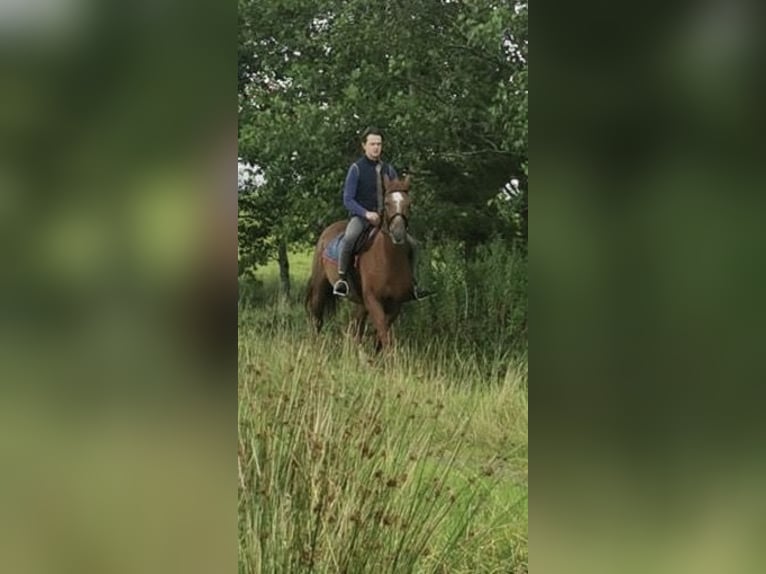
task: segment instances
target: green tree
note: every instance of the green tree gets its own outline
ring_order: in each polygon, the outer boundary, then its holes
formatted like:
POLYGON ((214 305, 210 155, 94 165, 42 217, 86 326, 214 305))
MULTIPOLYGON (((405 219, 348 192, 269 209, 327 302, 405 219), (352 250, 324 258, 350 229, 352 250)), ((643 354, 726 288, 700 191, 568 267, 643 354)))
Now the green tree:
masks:
MULTIPOLYGON (((263 168, 268 182, 260 192, 275 211, 268 220, 269 232, 287 242, 308 241, 332 218, 345 216, 339 194, 347 166, 359 152, 358 133, 367 125, 374 124, 385 130, 386 158, 399 168, 409 168, 415 177, 415 234, 451 238, 476 246, 497 234, 517 237, 516 218, 502 218, 491 200, 512 177, 518 177, 526 191, 527 135, 527 2, 418 0, 372 3, 360 1, 240 0, 239 71, 240 155, 263 168)), ((244 244, 244 253, 264 246, 244 244)))

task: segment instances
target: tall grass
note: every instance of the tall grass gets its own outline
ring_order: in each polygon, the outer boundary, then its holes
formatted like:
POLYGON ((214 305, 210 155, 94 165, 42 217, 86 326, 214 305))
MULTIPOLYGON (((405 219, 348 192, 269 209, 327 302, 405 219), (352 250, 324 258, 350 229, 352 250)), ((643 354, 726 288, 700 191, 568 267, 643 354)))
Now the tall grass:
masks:
POLYGON ((526 396, 523 373, 510 366, 504 382, 478 393, 456 370, 451 377, 437 377, 413 355, 397 355, 370 367, 345 338, 302 339, 288 332, 267 337, 245 328, 240 343, 239 466, 240 488, 240 568, 241 572, 522 572, 526 565, 526 396))
POLYGON ((527 257, 525 250, 508 245, 505 241, 497 240, 478 247, 471 257, 466 258, 462 244, 453 243, 441 245, 423 257, 424 263, 420 267, 421 282, 437 291, 437 295, 409 308, 402 318, 401 329, 407 329, 409 341, 432 342, 434 333, 438 333, 441 340, 450 340, 461 350, 492 360, 492 356, 498 353, 525 354, 527 342, 527 257))
MULTIPOLYGON (((262 272, 263 285, 241 300, 239 358, 239 572, 295 572, 428 572, 459 573, 527 572, 527 368, 523 346, 518 345, 522 281, 512 275, 525 266, 525 258, 490 249, 479 253, 471 265, 460 264, 457 247, 450 246, 431 259, 429 282, 440 291, 436 298, 408 307, 397 329, 398 347, 389 355, 372 359, 345 334, 349 310, 346 304, 320 337, 312 333, 298 288, 290 301, 278 295, 275 269, 262 272), (481 306, 505 298, 508 306, 490 317, 476 315, 483 327, 469 325, 481 306)), ((295 276, 294 286, 305 285, 306 276, 295 276)))
MULTIPOLYGON (((434 365, 444 365, 446 359, 472 362, 484 379, 499 380, 504 376, 504 366, 510 361, 525 360, 527 348, 527 296, 528 274, 526 251, 499 240, 478 247, 471 257, 466 259, 462 244, 446 243, 435 249, 424 249, 419 267, 421 284, 435 291, 436 295, 421 302, 406 304, 393 329, 400 344, 422 355, 432 356, 434 365)), ((249 321, 261 321, 261 328, 277 327, 305 331, 308 321, 300 305, 292 305, 279 296, 278 270, 274 264, 259 270, 260 284, 246 283, 240 287, 240 317, 249 316, 249 321), (260 313, 253 314, 253 308, 257 308, 260 313)), ((291 256, 291 268, 298 270, 293 278, 293 301, 301 301, 310 267, 311 251, 303 251, 291 256)), ((340 315, 328 329, 346 329, 351 305, 340 305, 340 315)))

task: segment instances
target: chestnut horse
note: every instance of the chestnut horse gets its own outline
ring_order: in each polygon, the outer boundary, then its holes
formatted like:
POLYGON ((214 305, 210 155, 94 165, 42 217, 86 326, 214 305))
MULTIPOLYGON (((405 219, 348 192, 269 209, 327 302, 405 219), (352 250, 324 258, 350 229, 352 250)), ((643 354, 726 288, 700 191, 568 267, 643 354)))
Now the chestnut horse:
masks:
MULTIPOLYGON (((376 350, 386 349, 391 343, 390 327, 400 312, 402 304, 413 299, 413 284, 409 261, 410 251, 407 236, 411 201, 409 196, 410 178, 391 180, 384 175, 384 210, 381 220, 381 228, 367 241, 357 259, 356 269, 348 273, 350 292, 346 298, 356 304, 354 315, 354 329, 356 341, 361 343, 368 315, 377 332, 376 350)), ((336 302, 332 286, 338 278, 337 263, 325 259, 323 253, 327 245, 345 229, 347 221, 336 221, 324 230, 316 245, 306 297, 306 305, 318 333, 321 329, 325 317, 334 311, 336 302)))

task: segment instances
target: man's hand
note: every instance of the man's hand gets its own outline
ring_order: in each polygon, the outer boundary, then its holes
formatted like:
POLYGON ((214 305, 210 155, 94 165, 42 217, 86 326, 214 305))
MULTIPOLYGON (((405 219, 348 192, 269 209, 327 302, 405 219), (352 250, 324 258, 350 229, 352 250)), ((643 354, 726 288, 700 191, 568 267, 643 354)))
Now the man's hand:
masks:
POLYGON ((380 218, 378 213, 376 212, 367 211, 365 215, 367 220, 372 224, 376 226, 380 223, 380 218))

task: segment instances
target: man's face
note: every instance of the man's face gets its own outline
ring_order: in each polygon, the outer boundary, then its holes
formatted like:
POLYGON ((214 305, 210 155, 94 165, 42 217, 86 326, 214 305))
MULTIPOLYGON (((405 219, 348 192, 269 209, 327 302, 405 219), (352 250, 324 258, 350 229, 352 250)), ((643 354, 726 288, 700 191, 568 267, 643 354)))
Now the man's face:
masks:
POLYGON ((362 144, 366 157, 371 160, 376 161, 379 159, 382 151, 382 137, 379 135, 371 134, 367 136, 366 141, 362 144))

